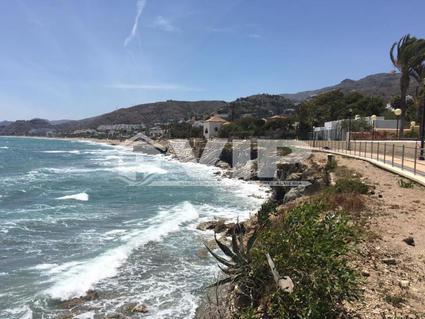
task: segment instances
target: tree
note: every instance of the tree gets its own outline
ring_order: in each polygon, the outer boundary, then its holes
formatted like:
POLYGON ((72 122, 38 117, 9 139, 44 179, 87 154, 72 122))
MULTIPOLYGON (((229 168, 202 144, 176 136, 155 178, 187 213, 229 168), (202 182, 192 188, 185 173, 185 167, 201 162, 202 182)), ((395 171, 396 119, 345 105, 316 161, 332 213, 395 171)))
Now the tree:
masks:
POLYGON ((299 134, 301 138, 307 138, 313 127, 323 126, 324 122, 345 119, 347 119, 350 108, 352 111, 353 115, 359 115, 362 117, 366 117, 374 114, 376 115, 380 115, 384 113, 385 109, 384 101, 379 97, 371 97, 365 96, 357 92, 344 93, 340 90, 336 90, 324 93, 305 101, 298 106, 297 111, 297 120, 299 123, 299 134))
POLYGON ((425 93, 425 62, 421 62, 423 63, 419 64, 413 68, 411 76, 417 81, 418 85, 416 89, 414 100, 416 108, 417 108, 417 118, 419 121, 422 117, 422 114, 425 110, 423 109, 425 104, 424 105, 425 93))
POLYGON ((403 136, 403 131, 405 119, 405 114, 407 110, 406 98, 408 89, 410 84, 410 78, 413 72, 414 68, 421 64, 424 60, 425 54, 425 40, 419 40, 407 34, 398 41, 393 44, 390 50, 390 57, 393 64, 401 73, 400 84, 400 109, 402 110, 401 121, 399 136, 403 136))

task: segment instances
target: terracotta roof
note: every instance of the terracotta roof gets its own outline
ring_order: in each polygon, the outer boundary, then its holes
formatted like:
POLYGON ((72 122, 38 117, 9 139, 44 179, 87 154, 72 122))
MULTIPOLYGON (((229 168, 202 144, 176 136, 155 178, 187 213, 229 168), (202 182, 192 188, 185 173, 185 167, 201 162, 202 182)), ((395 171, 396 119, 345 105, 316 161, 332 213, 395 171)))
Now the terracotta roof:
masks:
POLYGON ((221 117, 217 115, 214 115, 212 116, 208 119, 205 121, 208 122, 225 123, 228 122, 221 117))

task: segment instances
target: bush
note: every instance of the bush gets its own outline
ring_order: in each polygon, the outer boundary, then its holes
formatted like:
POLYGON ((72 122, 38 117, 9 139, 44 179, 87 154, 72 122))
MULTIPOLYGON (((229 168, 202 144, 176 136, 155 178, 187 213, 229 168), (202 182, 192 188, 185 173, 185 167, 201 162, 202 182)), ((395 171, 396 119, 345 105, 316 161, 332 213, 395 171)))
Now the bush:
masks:
POLYGON ((369 190, 369 186, 357 179, 340 179, 336 181, 336 185, 328 189, 332 192, 339 193, 346 193, 344 194, 350 193, 367 194, 369 190))
POLYGON ((253 251, 253 267, 258 286, 258 293, 263 296, 269 296, 263 301, 267 306, 270 318, 336 318, 341 312, 342 301, 350 301, 357 297, 359 292, 357 288, 358 278, 356 272, 349 266, 347 257, 356 238, 354 228, 350 224, 347 217, 341 213, 327 212, 325 205, 318 203, 308 203, 291 210, 284 215, 282 221, 267 228, 259 234, 256 245, 253 251), (265 256, 266 252, 270 254, 276 264, 276 268, 282 276, 289 276, 294 283, 295 287, 293 292, 289 294, 277 289, 274 283, 265 256))
POLYGON ((407 188, 409 189, 414 188, 414 183, 411 181, 407 181, 400 179, 398 182, 399 186, 402 188, 407 188))
POLYGON ((269 222, 269 215, 275 211, 277 207, 277 203, 276 202, 272 200, 269 200, 263 204, 257 214, 257 219, 259 224, 262 225, 269 222))

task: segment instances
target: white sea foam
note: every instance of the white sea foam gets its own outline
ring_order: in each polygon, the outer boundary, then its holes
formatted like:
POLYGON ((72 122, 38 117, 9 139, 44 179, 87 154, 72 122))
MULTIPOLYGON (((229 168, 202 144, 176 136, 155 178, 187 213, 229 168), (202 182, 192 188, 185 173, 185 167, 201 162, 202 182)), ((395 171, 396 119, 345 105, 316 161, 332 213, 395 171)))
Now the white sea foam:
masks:
POLYGON ((5 146, 1 146, 0 149, 9 149, 9 147, 5 146))
POLYGON ((156 174, 165 174, 168 172, 164 169, 153 165, 145 164, 138 164, 140 165, 126 166, 120 166, 112 168, 111 170, 114 171, 125 174, 131 173, 135 173, 156 174))
POLYGON ((60 299, 64 300, 70 298, 84 295, 86 291, 92 288, 98 282, 104 279, 112 277, 116 275, 120 266, 124 264, 133 250, 152 241, 160 241, 163 237, 180 229, 182 224, 186 223, 198 218, 198 213, 194 207, 187 201, 168 210, 161 210, 158 215, 152 218, 148 222, 149 226, 142 230, 133 231, 130 235, 122 236, 127 239, 125 244, 111 249, 97 256, 60 273, 53 278, 55 284, 44 293, 55 299, 60 299))
POLYGON ((42 151, 42 153, 55 154, 80 154, 80 151, 78 150, 64 151, 66 150, 52 150, 50 151, 42 151))
POLYGON ((72 195, 68 195, 61 197, 55 199, 59 200, 71 200, 84 201, 88 201, 89 199, 89 195, 86 193, 80 193, 72 195))
POLYGON ((30 268, 28 269, 35 270, 48 270, 58 266, 58 265, 54 263, 55 264, 49 263, 43 263, 45 264, 40 264, 30 268))
POLYGON ((83 313, 76 316, 73 318, 84 319, 93 319, 95 315, 95 312, 94 311, 90 311, 90 312, 83 313))

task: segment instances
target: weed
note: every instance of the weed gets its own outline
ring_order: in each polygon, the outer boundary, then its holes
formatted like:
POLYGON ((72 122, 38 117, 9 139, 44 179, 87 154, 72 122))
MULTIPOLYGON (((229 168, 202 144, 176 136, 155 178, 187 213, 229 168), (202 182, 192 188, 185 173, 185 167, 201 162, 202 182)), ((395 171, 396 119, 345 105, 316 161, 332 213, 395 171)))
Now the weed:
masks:
POLYGON ((405 188, 410 189, 414 187, 414 183, 412 181, 408 181, 401 179, 398 181, 398 185, 402 188, 405 188))

